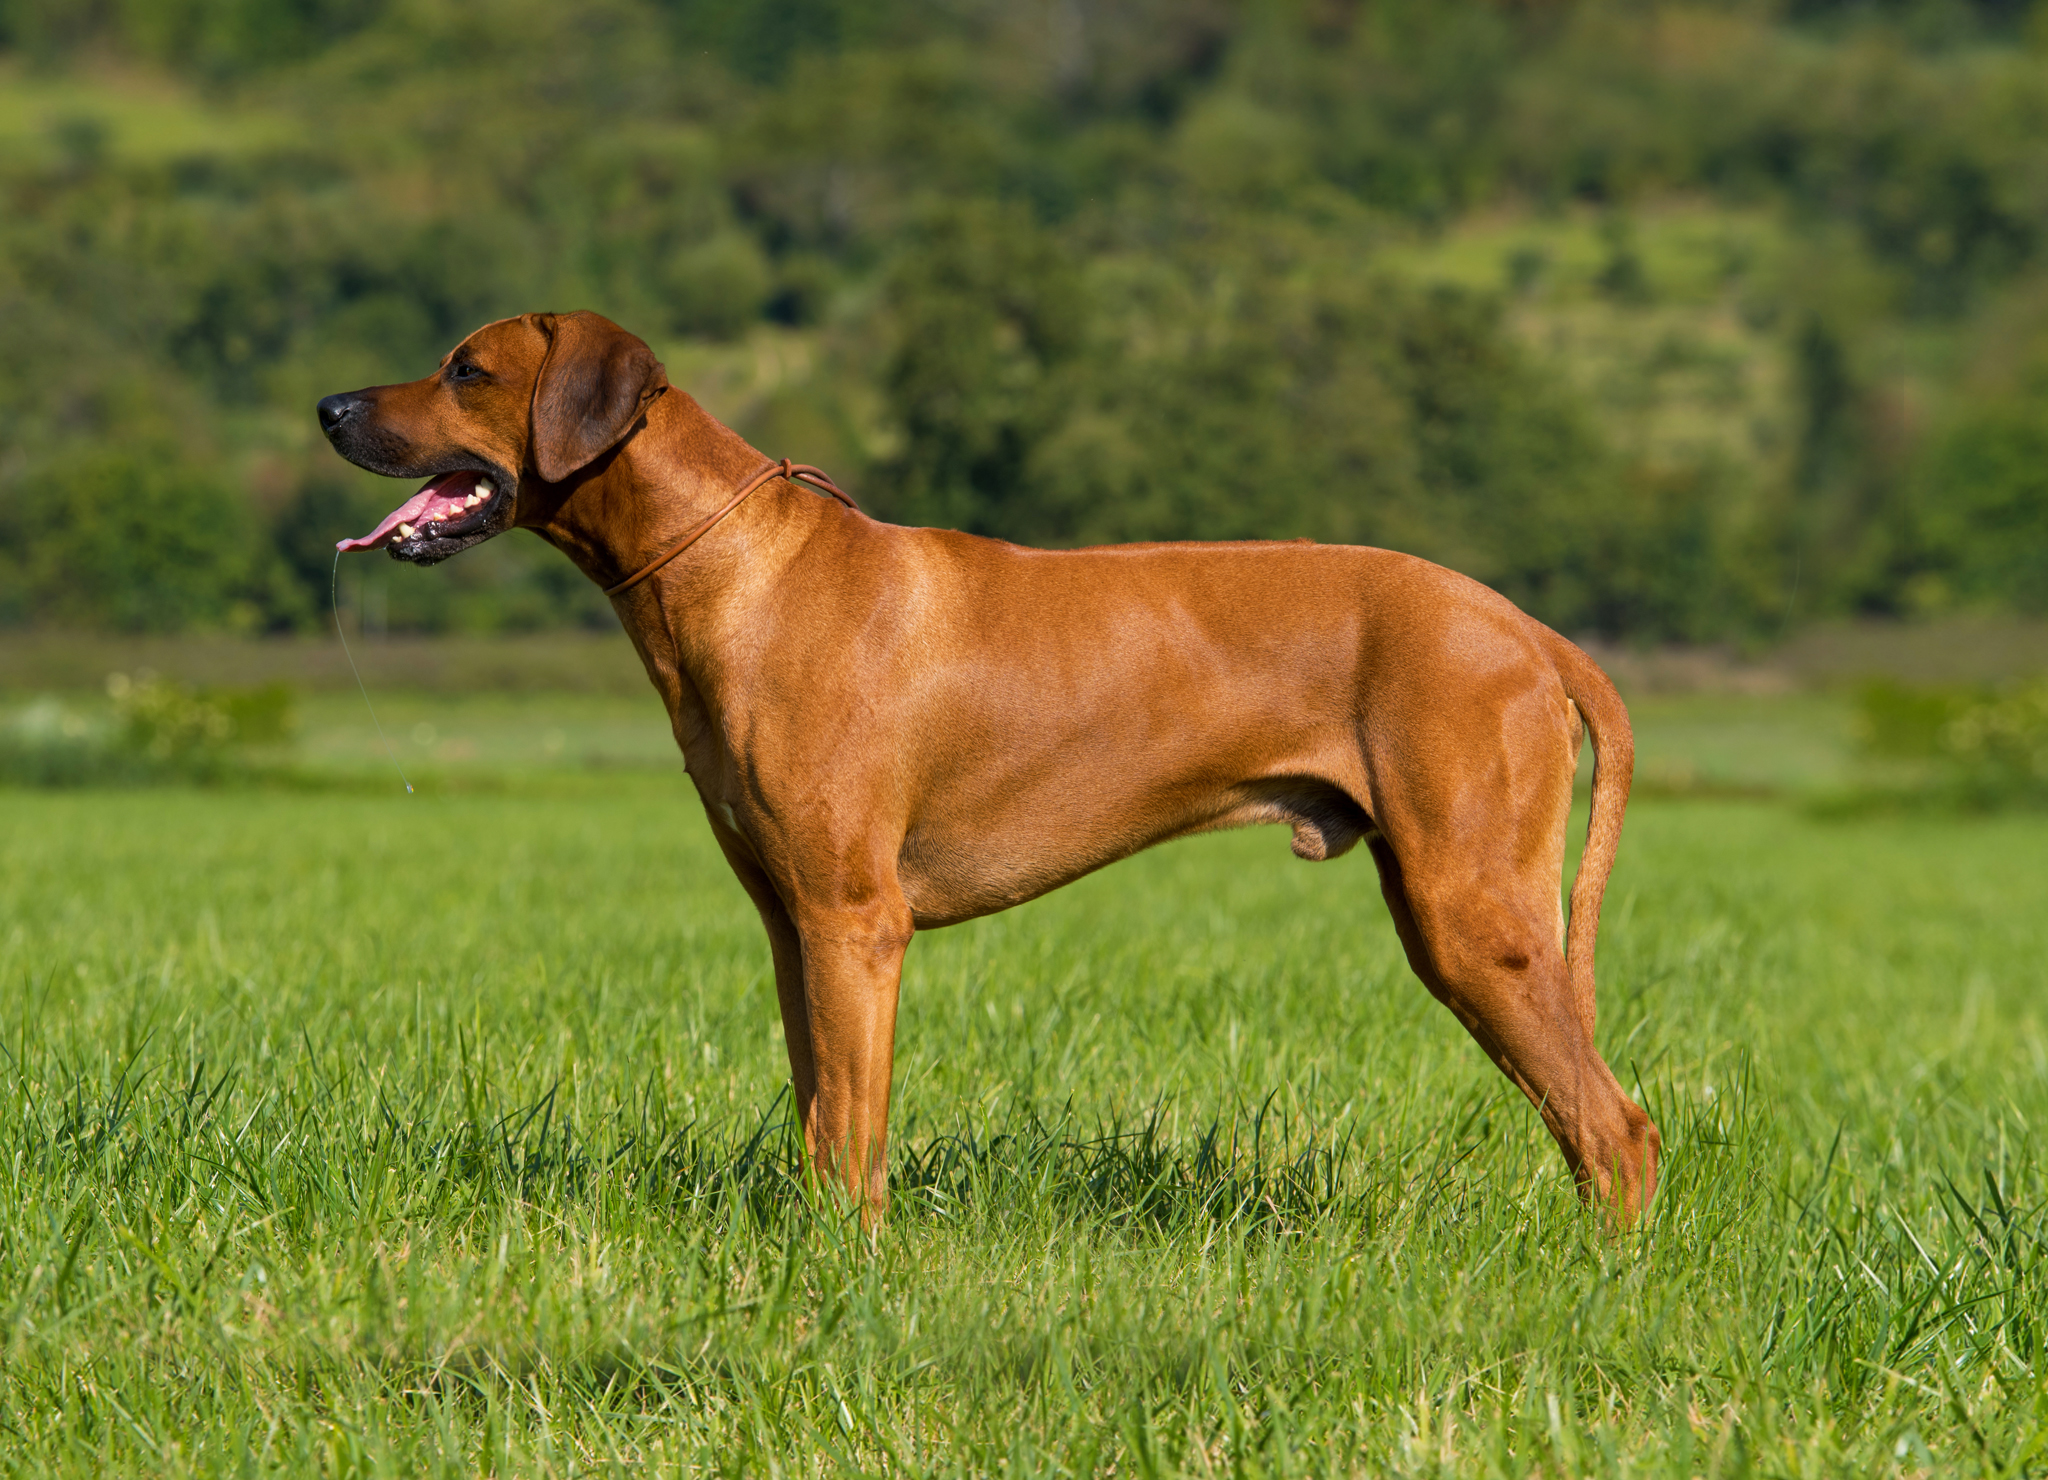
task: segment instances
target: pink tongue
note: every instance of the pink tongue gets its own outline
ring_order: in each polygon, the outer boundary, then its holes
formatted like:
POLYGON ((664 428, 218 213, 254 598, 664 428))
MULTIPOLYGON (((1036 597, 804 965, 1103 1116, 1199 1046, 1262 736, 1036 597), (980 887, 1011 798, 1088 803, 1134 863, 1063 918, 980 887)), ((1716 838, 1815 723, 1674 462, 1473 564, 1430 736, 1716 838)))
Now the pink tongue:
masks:
POLYGON ((338 541, 336 549, 344 553, 379 548, 388 543, 402 524, 420 525, 436 517, 452 517, 465 512, 464 501, 484 480, 474 472, 465 471, 442 475, 429 482, 404 503, 385 517, 368 536, 338 541))

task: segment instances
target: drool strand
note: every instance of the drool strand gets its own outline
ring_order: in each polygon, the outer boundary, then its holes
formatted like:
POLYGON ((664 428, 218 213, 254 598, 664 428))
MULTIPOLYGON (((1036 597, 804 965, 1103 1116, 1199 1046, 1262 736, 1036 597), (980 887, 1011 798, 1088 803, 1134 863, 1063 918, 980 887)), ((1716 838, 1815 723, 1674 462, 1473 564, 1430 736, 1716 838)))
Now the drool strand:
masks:
POLYGON ((408 795, 414 795, 414 789, 378 719, 366 687, 348 645, 338 602, 338 571, 340 555, 338 550, 335 556, 330 589, 331 602, 336 629, 346 658, 357 681, 377 734, 388 756, 398 773, 408 795))

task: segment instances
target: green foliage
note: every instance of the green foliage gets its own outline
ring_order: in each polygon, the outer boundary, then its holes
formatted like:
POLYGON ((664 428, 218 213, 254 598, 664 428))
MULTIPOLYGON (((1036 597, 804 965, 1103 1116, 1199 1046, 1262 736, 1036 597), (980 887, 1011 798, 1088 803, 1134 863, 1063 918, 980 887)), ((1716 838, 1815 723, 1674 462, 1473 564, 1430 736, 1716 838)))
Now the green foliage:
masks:
MULTIPOLYGON (((2029 412, 1980 413, 1951 391, 1955 345, 2042 277, 2048 64, 2014 6, 1946 2, 1787 6, 1384 3, 1271 7, 1155 0, 1109 6, 660 0, 294 0, 290 3, 0 3, 0 303, 21 349, 0 372, 0 521, 9 533, 0 621, 116 626, 313 625, 329 582, 316 549, 361 528, 305 407, 325 391, 415 376, 478 322, 533 307, 593 306, 657 340, 669 359, 769 360, 756 344, 792 326, 807 378, 717 407, 763 436, 828 428, 846 478, 890 512, 1031 540, 1269 536, 1383 540, 1460 566, 1562 625, 1644 637, 1757 637, 1814 614, 2040 602, 2028 511, 2029 412), (1687 438, 1648 437, 1642 384, 1599 385, 1584 320, 1645 324, 1683 300, 1689 332, 1735 356, 1745 397, 1695 396, 1687 438), (161 543, 182 574, 130 570, 108 555, 93 457, 166 466, 151 519, 209 532, 204 557, 161 543), (1487 281, 1434 291, 1458 233, 1510 218, 1544 228, 1598 222, 1587 271, 1526 242, 1487 281), (1654 226, 1681 202, 1732 223, 1705 288, 1678 291, 1654 226)), ((461 585, 482 551, 437 574, 449 596, 389 583, 398 626, 610 620, 529 551, 461 585)))
POLYGON ((228 483, 207 471, 185 465, 174 448, 93 451, 80 448, 17 480, 0 509, 0 597, 13 621, 89 624, 97 619, 127 631, 170 631, 192 626, 256 627, 266 614, 256 599, 267 595, 289 607, 290 597, 265 590, 270 558, 262 532, 228 483))
POLYGON ((110 36, 153 61, 195 68, 214 78, 232 76, 299 58, 366 25, 387 8, 384 0, 101 0, 83 5, 59 0, 8 0, 0 6, 0 42, 45 55, 110 36))
POLYGON ((919 20, 927 26, 939 15, 937 8, 910 0, 658 0, 661 9, 669 13, 677 40, 684 48, 712 50, 735 74, 755 83, 774 84, 785 76, 793 60, 814 52, 837 53, 852 45, 873 44, 915 32, 919 20))
POLYGON ((2036 386, 2031 393, 1965 411, 1933 446, 1919 475, 1923 563, 1917 594, 1928 605, 2010 606, 2032 614, 2048 611, 2048 386, 2036 386))
POLYGON ((1889 680, 1866 683, 1858 694, 1856 734, 1864 750, 1872 757, 1922 759, 1940 754, 1942 730, 1963 702, 1949 692, 1918 689, 1889 680))
POLYGON ((1890 682, 1871 683, 1859 694, 1857 731, 1867 753, 1877 759, 1919 763, 1911 776, 1920 794, 1936 801, 1980 809, 2048 803, 2048 679, 2037 679, 1992 690, 1921 690, 1890 682))
POLYGON ((1963 770, 1973 790, 1994 794, 2048 795, 2048 681, 2037 680, 2001 693, 1984 696, 1961 706, 1940 732, 1940 753, 1963 770))
POLYGON ((923 222, 890 279, 897 341, 883 380, 903 432, 904 449, 887 482, 889 506, 911 522, 938 524, 983 533, 1015 531, 1026 539, 1040 500, 1028 479, 1028 457, 1061 425, 1067 374, 1077 373, 1084 307, 1072 265, 1023 210, 990 203, 938 212, 923 222))
POLYGON ((109 676, 107 690, 114 703, 114 725, 121 744, 158 760, 172 762, 221 757, 239 747, 280 745, 289 742, 296 727, 290 688, 279 682, 247 689, 209 691, 171 683, 146 673, 133 676, 117 673, 109 676))
POLYGON ((236 688, 202 688, 170 682, 146 671, 133 676, 114 672, 106 683, 112 713, 102 716, 85 713, 49 696, 26 707, 0 729, 0 783, 37 786, 128 785, 170 782, 214 782, 255 774, 252 764, 257 754, 275 755, 293 742, 298 726, 295 695, 282 683, 236 688))
POLYGON ((673 304, 671 328, 725 340, 738 335, 756 321, 773 284, 767 262, 752 238, 738 231, 728 231, 678 250, 669 261, 665 280, 673 304))
POLYGON ((1023 910, 918 939, 911 951, 896 1072, 893 1216, 871 1243, 795 1185, 778 1022, 759 923, 677 778, 478 799, 182 792, 10 796, 0 814, 0 966, 12 982, 0 1076, 0 1283, 8 1292, 0 1400, 16 1474, 565 1474, 626 1465, 655 1473, 1144 1474, 2019 1475, 2040 1458, 2048 1084, 2037 989, 2045 852, 2036 818, 1818 824, 1779 807, 1690 802, 1633 807, 1602 946, 1601 1044, 1664 1127, 1667 1183, 1646 1234, 1611 1240, 1580 1209, 1537 1117, 1407 970, 1364 859, 1302 866, 1273 829, 1183 843, 1130 861, 1023 910))
POLYGON ((11 786, 47 787, 158 779, 149 767, 138 764, 136 756, 117 753, 110 744, 105 724, 52 696, 44 696, 12 715, 0 729, 0 781, 11 786))
POLYGON ((1708 636, 1749 599, 1727 545, 1735 536, 1712 471, 1630 483, 1577 404, 1551 384, 1505 331, 1496 299, 1359 271, 1351 258, 1310 234, 1248 241, 1215 233, 1197 244, 1134 249, 1113 240, 1091 253, 1085 273, 1021 212, 961 208, 929 220, 892 271, 893 347, 883 382, 903 437, 901 454, 881 471, 879 505, 893 516, 1056 545, 1156 539, 1306 538, 1397 547, 1446 563, 1492 584, 1546 619, 1566 627, 1708 636))

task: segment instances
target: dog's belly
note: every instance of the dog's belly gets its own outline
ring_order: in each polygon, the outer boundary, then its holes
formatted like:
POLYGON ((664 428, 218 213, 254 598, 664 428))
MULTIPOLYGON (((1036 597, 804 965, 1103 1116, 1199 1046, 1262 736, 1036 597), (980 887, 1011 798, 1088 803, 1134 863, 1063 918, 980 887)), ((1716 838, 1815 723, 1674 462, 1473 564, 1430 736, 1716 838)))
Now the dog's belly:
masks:
POLYGON ((924 810, 905 838, 898 859, 898 881, 920 929, 955 923, 1018 905, 1150 846, 1194 833, 1263 824, 1287 824, 1296 856, 1313 861, 1336 858, 1376 831, 1356 779, 1342 785, 1328 774, 1353 767, 1321 766, 1296 760, 1225 780, 1215 774, 1065 777, 1064 784, 1006 789, 974 787, 971 795, 942 795, 924 810))
MULTIPOLYGON (((1316 861, 1337 857, 1376 832, 1371 820, 1348 796, 1312 778, 1285 778, 1214 798, 1163 827, 1101 825, 1106 819, 1082 819, 1069 831, 1059 818, 1047 819, 1051 826, 1001 831, 973 838, 915 835, 908 839, 899 866, 899 881, 919 929, 930 929, 984 916, 1030 900, 1152 845, 1200 832, 1264 824, 1288 824, 1293 830, 1292 847, 1297 856, 1316 861)), ((1157 824, 1159 818, 1129 820, 1157 824)))

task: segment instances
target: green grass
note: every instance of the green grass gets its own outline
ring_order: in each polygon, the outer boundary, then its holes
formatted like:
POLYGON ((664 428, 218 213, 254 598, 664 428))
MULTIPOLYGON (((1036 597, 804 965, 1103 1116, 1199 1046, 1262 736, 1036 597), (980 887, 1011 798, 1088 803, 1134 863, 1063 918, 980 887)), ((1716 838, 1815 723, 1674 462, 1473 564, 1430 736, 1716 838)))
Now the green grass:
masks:
POLYGON ((786 1074, 764 943, 681 778, 626 773, 587 786, 434 797, 186 791, 0 795, 0 1467, 12 1474, 842 1473, 2040 1474, 2048 1467, 2045 954, 2048 826, 2036 819, 1818 822, 1777 804, 1648 800, 1633 809, 1603 941, 1602 1045, 1665 1129, 1667 1185, 1644 1234, 1612 1240, 1579 1208, 1537 1119, 1405 970, 1364 859, 1301 865, 1272 830, 1207 839, 1142 856, 1019 912, 919 940, 907 974, 898 1059, 894 1214, 874 1242, 802 1200, 780 1088, 786 1074))
MULTIPOLYGON (((571 775, 636 771, 676 774, 681 766, 667 715, 643 678, 631 693, 437 691, 393 681, 388 672, 365 675, 375 703, 375 718, 344 668, 345 687, 316 687, 296 698, 297 739, 291 751, 259 758, 310 784, 356 785, 372 792, 399 788, 397 765, 428 790, 516 788, 571 775)), ((1734 694, 1652 694, 1629 699, 1637 753, 1637 785, 1643 792, 1797 796, 1841 788, 1857 773, 1851 704, 1846 694, 1818 692, 1761 696, 1734 694)), ((0 734, 35 705, 54 705, 87 725, 105 724, 113 708, 97 686, 0 689, 0 734)), ((291 674, 288 663, 266 666, 260 661, 212 665, 211 673, 291 674)), ((521 644, 501 644, 503 665, 513 668, 521 644)), ((1582 784, 1590 777, 1591 749, 1582 756, 1582 784)))
MULTIPOLYGON (((1842 693, 1799 693, 1778 695, 1687 694, 1634 697, 1627 701, 1636 748, 1635 784, 1640 792, 1810 795, 1846 784, 1857 771, 1858 756, 1851 699, 1842 693)), ((1590 746, 1582 757, 1582 784, 1591 780, 1590 746)))
POLYGON ((643 769, 682 775, 682 762, 668 717, 657 696, 650 689, 633 697, 493 694, 435 695, 395 690, 376 694, 374 722, 359 692, 310 695, 300 704, 303 732, 298 756, 308 769, 358 776, 374 784, 397 785, 392 759, 425 777, 511 780, 549 771, 643 769))

